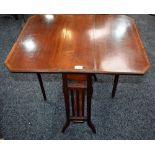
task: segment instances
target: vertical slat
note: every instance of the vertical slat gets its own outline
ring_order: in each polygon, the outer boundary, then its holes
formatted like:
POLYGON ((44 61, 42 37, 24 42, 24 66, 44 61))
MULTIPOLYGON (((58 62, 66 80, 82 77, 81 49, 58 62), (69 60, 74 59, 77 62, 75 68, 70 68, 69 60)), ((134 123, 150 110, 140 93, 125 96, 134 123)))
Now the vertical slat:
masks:
POLYGON ((84 117, 84 94, 85 90, 84 89, 80 89, 79 99, 80 111, 80 117, 84 117))
POLYGON ((74 104, 74 91, 75 90, 71 89, 71 100, 72 112, 72 116, 75 116, 75 112, 74 107, 75 109, 74 104))
POLYGON ((80 118, 82 115, 82 89, 79 89, 79 104, 80 114, 80 118))
POLYGON ((82 115, 84 118, 84 107, 85 95, 85 90, 83 90, 82 93, 82 115))
POLYGON ((76 89, 74 89, 74 108, 75 116, 77 116, 77 108, 76 95, 76 89))
POLYGON ((79 90, 77 88, 76 93, 76 101, 77 111, 77 115, 78 117, 80 113, 79 112, 79 108, 80 110, 79 105, 79 90))

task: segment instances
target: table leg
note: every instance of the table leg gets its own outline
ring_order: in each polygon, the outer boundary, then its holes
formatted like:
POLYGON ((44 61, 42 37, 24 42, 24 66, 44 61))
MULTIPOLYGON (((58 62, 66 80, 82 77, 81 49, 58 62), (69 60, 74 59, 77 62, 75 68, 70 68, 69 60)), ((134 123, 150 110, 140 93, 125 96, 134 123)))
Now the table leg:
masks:
POLYGON ((96 131, 95 127, 92 122, 91 119, 91 100, 93 92, 92 83, 92 79, 91 81, 92 76, 90 76, 92 75, 88 76, 87 81, 87 122, 88 126, 92 129, 93 133, 96 133, 96 131))
POLYGON ((63 80, 63 90, 65 102, 66 116, 66 121, 62 129, 63 134, 68 126, 69 126, 70 122, 70 113, 69 98, 69 91, 67 89, 67 78, 65 76, 67 75, 63 74, 62 76, 63 80))
POLYGON ((17 14, 15 14, 13 15, 16 20, 20 19, 19 18, 17 14))
POLYGON ((114 98, 116 93, 117 87, 119 76, 120 75, 115 75, 114 80, 112 94, 112 98, 114 98))
POLYGON ((44 86, 42 81, 41 74, 39 73, 37 73, 37 75, 41 89, 43 96, 44 100, 46 101, 47 100, 45 91, 44 86))
POLYGON ((97 77, 96 74, 93 74, 94 80, 97 81, 97 77))

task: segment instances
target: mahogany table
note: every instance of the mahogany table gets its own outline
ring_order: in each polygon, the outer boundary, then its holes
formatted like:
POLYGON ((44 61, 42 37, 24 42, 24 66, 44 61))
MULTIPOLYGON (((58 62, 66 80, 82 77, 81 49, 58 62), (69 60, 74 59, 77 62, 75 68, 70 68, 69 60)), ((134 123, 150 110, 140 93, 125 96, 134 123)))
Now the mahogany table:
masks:
POLYGON ((29 18, 9 54, 5 62, 6 65, 11 72, 26 72, 37 73, 45 100, 46 96, 44 89, 40 73, 92 73, 113 74, 115 75, 112 95, 114 98, 119 75, 143 75, 148 69, 150 64, 143 44, 140 37, 137 27, 133 19, 124 15, 36 15, 29 18))
POLYGON ((11 72, 21 73, 37 73, 37 74, 45 101, 46 97, 40 73, 68 73, 103 74, 111 74, 115 75, 112 96, 114 98, 119 76, 120 75, 144 75, 150 65, 147 55, 138 30, 134 20, 128 16, 122 15, 36 15, 29 18, 15 43, 12 48, 5 62, 6 65, 11 72))

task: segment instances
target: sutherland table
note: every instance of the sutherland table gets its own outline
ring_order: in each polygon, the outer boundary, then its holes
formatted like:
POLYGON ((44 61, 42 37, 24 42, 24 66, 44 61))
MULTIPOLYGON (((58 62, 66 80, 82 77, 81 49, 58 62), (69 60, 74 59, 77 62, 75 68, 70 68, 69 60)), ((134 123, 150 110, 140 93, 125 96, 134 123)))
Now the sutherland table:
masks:
POLYGON ((111 74, 115 75, 112 96, 114 98, 119 75, 143 75, 148 69, 150 65, 146 52, 135 23, 133 19, 127 16, 121 15, 36 15, 29 18, 9 54, 5 62, 6 65, 11 72, 18 72, 37 73, 41 88, 43 93, 44 99, 46 99, 46 95, 44 89, 40 73, 78 73, 93 74, 97 73, 106 74, 111 74))

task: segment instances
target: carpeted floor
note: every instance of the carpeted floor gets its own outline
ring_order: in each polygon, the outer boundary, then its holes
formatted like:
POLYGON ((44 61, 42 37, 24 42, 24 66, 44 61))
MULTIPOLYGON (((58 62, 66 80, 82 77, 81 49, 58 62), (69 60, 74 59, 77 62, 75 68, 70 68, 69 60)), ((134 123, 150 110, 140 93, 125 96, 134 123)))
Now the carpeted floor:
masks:
POLYGON ((4 62, 8 54, 20 31, 23 20, 21 15, 20 20, 16 20, 12 17, 0 17, 0 119, 1 129, 4 139, 81 139, 79 140, 86 139, 155 139, 155 17, 148 15, 129 15, 134 18, 141 32, 141 35, 151 61, 151 69, 144 77, 130 76, 121 76, 116 96, 113 100, 111 97, 111 92, 112 88, 113 76, 101 75, 97 75, 99 81, 94 83, 94 92, 92 102, 92 120, 96 127, 97 133, 93 134, 86 124, 71 124, 64 134, 61 133, 61 129, 65 120, 65 113, 63 96, 61 86, 61 75, 52 75, 46 74, 42 75, 48 100, 47 103, 43 100, 36 74, 16 74, 10 73, 4 65, 4 62))

